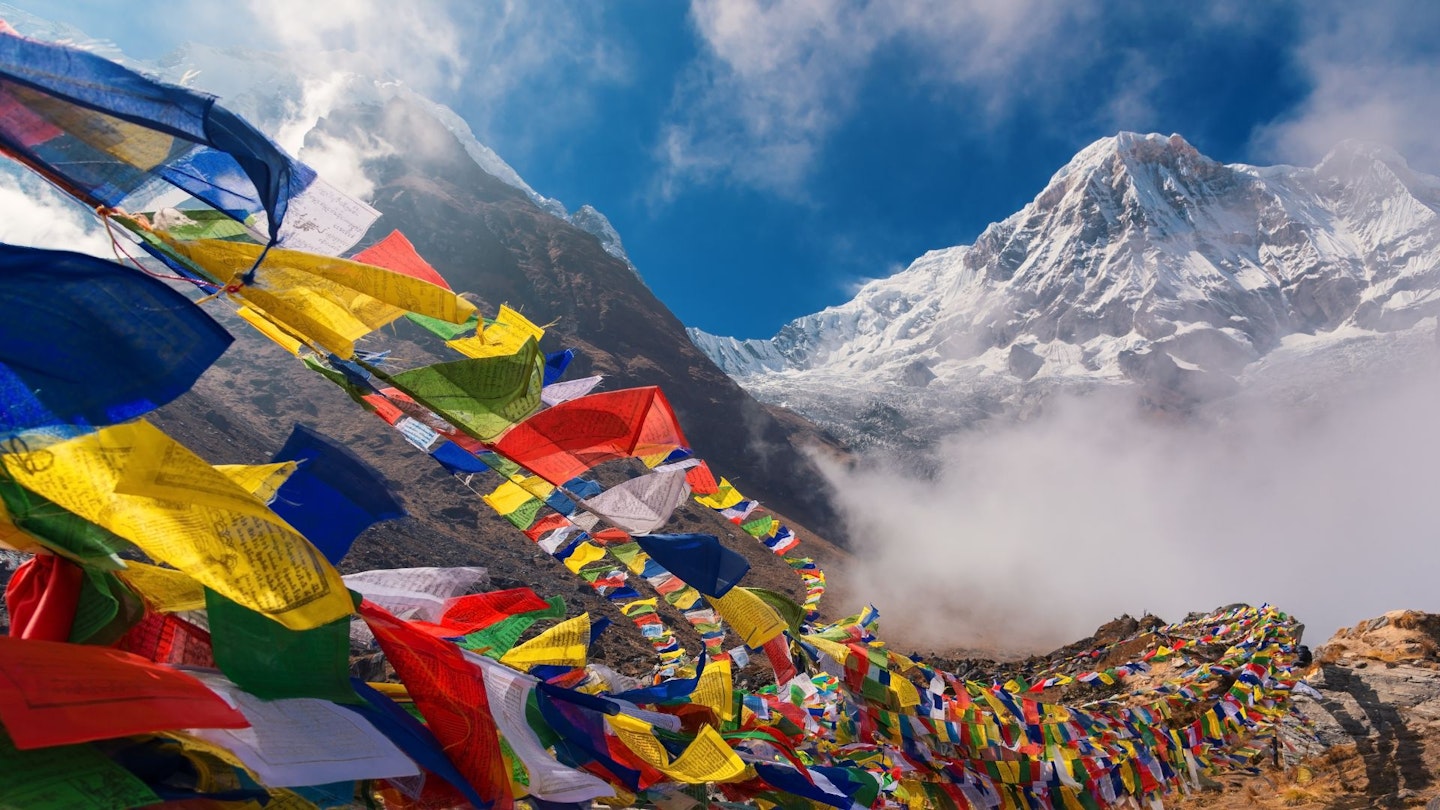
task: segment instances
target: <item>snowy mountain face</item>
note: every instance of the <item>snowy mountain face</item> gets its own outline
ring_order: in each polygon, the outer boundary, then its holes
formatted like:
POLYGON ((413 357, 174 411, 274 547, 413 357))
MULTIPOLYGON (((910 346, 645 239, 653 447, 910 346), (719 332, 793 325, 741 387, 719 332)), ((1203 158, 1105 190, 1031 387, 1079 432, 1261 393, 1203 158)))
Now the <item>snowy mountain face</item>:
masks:
POLYGON ((1153 387, 1163 399, 1188 400, 1228 392, 1293 336, 1307 336, 1306 353, 1365 334, 1386 335, 1433 328, 1440 302, 1440 179, 1412 171, 1401 157, 1381 146, 1344 142, 1314 168, 1225 165, 1206 158, 1179 136, 1122 134, 1093 143, 1074 157, 1026 208, 983 231, 974 244, 928 252, 903 272, 867 285, 850 302, 792 321, 770 340, 740 340, 689 331, 697 346, 761 399, 786 405, 846 433, 867 419, 894 419, 899 432, 947 429, 1001 409, 1022 408, 1042 390, 1131 381, 1153 387))

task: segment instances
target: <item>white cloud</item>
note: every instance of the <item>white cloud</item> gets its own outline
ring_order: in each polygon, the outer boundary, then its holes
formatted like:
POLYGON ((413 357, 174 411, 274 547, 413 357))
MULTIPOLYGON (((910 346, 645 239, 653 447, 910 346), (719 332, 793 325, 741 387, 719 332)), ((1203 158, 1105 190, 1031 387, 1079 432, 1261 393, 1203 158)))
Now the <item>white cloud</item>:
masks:
POLYGON ((468 58, 462 46, 462 28, 451 23, 451 5, 441 2, 384 3, 377 0, 348 0, 344 3, 292 2, 285 0, 247 0, 246 8, 279 50, 309 55, 338 50, 360 54, 375 71, 426 89, 458 86, 468 67, 468 58))
POLYGON ((1313 164, 1341 140, 1352 137, 1391 145, 1420 169, 1431 172, 1440 171, 1440 145, 1433 136, 1440 124, 1440 61, 1433 37, 1440 28, 1440 8, 1432 4, 1352 3, 1342 1, 1305 4, 1303 37, 1294 57, 1313 85, 1307 97, 1294 112, 1255 131, 1255 151, 1266 158, 1304 165, 1313 164))
POLYGON ((940 447, 936 475, 920 478, 911 465, 883 465, 869 459, 852 470, 829 469, 859 548, 855 566, 833 579, 848 593, 873 599, 882 611, 882 628, 900 644, 967 645, 1003 649, 1046 648, 1073 641, 1116 615, 1150 610, 1168 620, 1233 602, 1270 602, 1308 622, 1310 642, 1323 643, 1336 628, 1394 609, 1440 610, 1433 582, 1440 503, 1434 492, 1440 429, 1432 414, 1440 391, 1433 362, 1407 376, 1375 374, 1348 391, 1302 407, 1252 401, 1207 424, 1142 416, 1126 398, 1099 396, 1061 403, 1036 421, 953 438, 940 447))
MULTIPOLYGON (((597 8, 543 3, 442 0, 395 4, 369 0, 351 0, 345 3, 293 3, 288 0, 248 0, 247 7, 277 48, 316 66, 317 75, 341 70, 384 80, 397 80, 435 100, 466 111, 469 122, 482 138, 494 138, 499 131, 523 148, 531 139, 525 133, 562 126, 592 114, 591 91, 597 85, 627 81, 630 69, 623 51, 599 32, 597 8), (523 109, 524 116, 510 114, 523 109)), ((338 79, 331 78, 307 89, 307 110, 302 110, 304 120, 317 118, 343 98, 335 95, 338 79)))
POLYGON ((114 259, 110 242, 93 214, 76 202, 61 195, 39 181, 28 178, 20 180, 7 171, 0 174, 0 243, 85 253, 107 259, 114 259))
POLYGON ((979 107, 979 118, 1002 114, 1066 59, 1092 59, 1074 40, 1090 16, 1090 3, 1063 4, 1046 0, 1007 0, 896 2, 877 0, 830 2, 823 0, 692 0, 691 19, 704 52, 677 87, 670 119, 662 129, 656 152, 663 169, 655 187, 661 198, 671 198, 690 182, 733 182, 789 196, 803 196, 801 185, 828 133, 855 111, 856 95, 877 57, 888 54, 906 54, 912 80, 937 89, 962 87, 979 107))

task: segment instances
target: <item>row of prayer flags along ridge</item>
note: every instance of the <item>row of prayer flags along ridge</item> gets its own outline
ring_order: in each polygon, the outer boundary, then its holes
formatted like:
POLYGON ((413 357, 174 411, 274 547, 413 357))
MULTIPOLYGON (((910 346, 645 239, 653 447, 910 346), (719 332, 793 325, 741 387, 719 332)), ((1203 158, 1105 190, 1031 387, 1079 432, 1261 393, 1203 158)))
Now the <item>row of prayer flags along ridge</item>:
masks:
POLYGON ((0 345, 0 554, 23 561, 6 588, 10 635, 0 639, 0 806, 53 808, 208 807, 444 807, 657 806, 672 810, 718 806, 963 808, 1108 807, 1194 789, 1203 771, 1240 767, 1287 715, 1295 658, 1294 621, 1272 607, 1245 608, 1155 630, 1160 642, 1141 659, 1094 669, 1102 649, 1003 685, 969 682, 885 646, 874 609, 827 624, 819 616, 825 577, 811 558, 796 556, 797 535, 693 456, 669 400, 654 386, 595 393, 600 377, 565 379, 574 351, 541 351, 546 330, 507 306, 484 318, 396 231, 347 259, 379 213, 337 191, 211 97, 158 82, 88 52, 27 39, 0 23, 0 151, 98 212, 122 253, 134 246, 149 259, 121 264, 72 253, 0 246, 0 289, 8 305, 0 345), (381 476, 337 441, 301 425, 265 465, 211 465, 142 417, 186 392, 232 341, 206 310, 226 306, 400 433, 627 617, 657 653, 651 677, 637 680, 587 659, 606 623, 525 587, 491 590, 484 568, 407 568, 340 574, 336 569, 365 528, 406 514, 381 476), (804 603, 744 583, 749 563, 713 535, 662 531, 688 500, 714 511, 786 561, 805 585, 804 603), (403 316, 445 343, 458 359, 410 369, 364 340, 403 316), (370 682, 353 677, 352 653, 383 659, 395 676, 370 682), (1126 687, 1133 691, 1081 705, 1062 705, 1068 689, 1126 687), (664 618, 678 612, 705 647, 692 657, 664 618), (763 659, 775 683, 752 690, 739 675, 763 659))

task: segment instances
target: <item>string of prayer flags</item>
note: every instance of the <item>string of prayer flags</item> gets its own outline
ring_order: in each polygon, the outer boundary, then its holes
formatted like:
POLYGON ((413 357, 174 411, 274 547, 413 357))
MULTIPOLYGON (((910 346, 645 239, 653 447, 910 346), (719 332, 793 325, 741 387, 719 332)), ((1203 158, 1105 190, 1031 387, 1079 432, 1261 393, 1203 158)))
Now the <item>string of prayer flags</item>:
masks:
POLYGON ((0 637, 0 720, 17 748, 29 749, 190 727, 239 728, 248 725, 247 720, 193 677, 124 652, 95 646, 0 637))
POLYGON ((28 452, 0 454, 0 461, 16 483, 129 540, 156 560, 174 566, 222 595, 296 629, 315 627, 348 615, 353 608, 339 575, 313 546, 260 501, 144 420, 107 428, 46 447, 44 465, 37 464, 28 452))
MULTIPOLYGON (((19 432, 40 428, 68 428, 71 435, 83 429, 114 424, 138 417, 179 397, 224 352, 233 338, 184 296, 158 280, 111 262, 76 253, 0 245, 0 283, 4 284, 6 311, 0 322, 0 440, 15 437, 19 432)), ((0 33, 0 43, 13 38, 0 33)))
POLYGON ((706 596, 723 597, 749 572, 750 565, 743 556, 723 546, 716 536, 702 534, 675 534, 671 535, 638 535, 634 539, 648 555, 667 570, 706 596))
POLYGON ((362 531, 378 522, 404 517, 406 512, 379 472, 346 448, 307 426, 296 424, 286 442, 273 458, 274 462, 292 462, 298 465, 276 492, 277 496, 271 506, 275 513, 303 535, 333 564, 338 564, 362 531))

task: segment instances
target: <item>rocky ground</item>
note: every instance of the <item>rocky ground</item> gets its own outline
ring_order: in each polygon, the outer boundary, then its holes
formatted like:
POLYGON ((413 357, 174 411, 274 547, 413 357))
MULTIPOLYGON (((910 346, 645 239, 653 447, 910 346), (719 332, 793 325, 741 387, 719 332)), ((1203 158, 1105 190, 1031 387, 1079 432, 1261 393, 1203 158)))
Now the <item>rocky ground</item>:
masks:
POLYGON ((1179 804, 1183 807, 1230 808, 1253 807, 1339 808, 1422 807, 1440 810, 1440 615, 1408 611, 1394 611, 1342 630, 1316 652, 1315 662, 1294 697, 1295 721, 1286 727, 1281 767, 1268 765, 1260 776, 1231 776, 1179 804))

